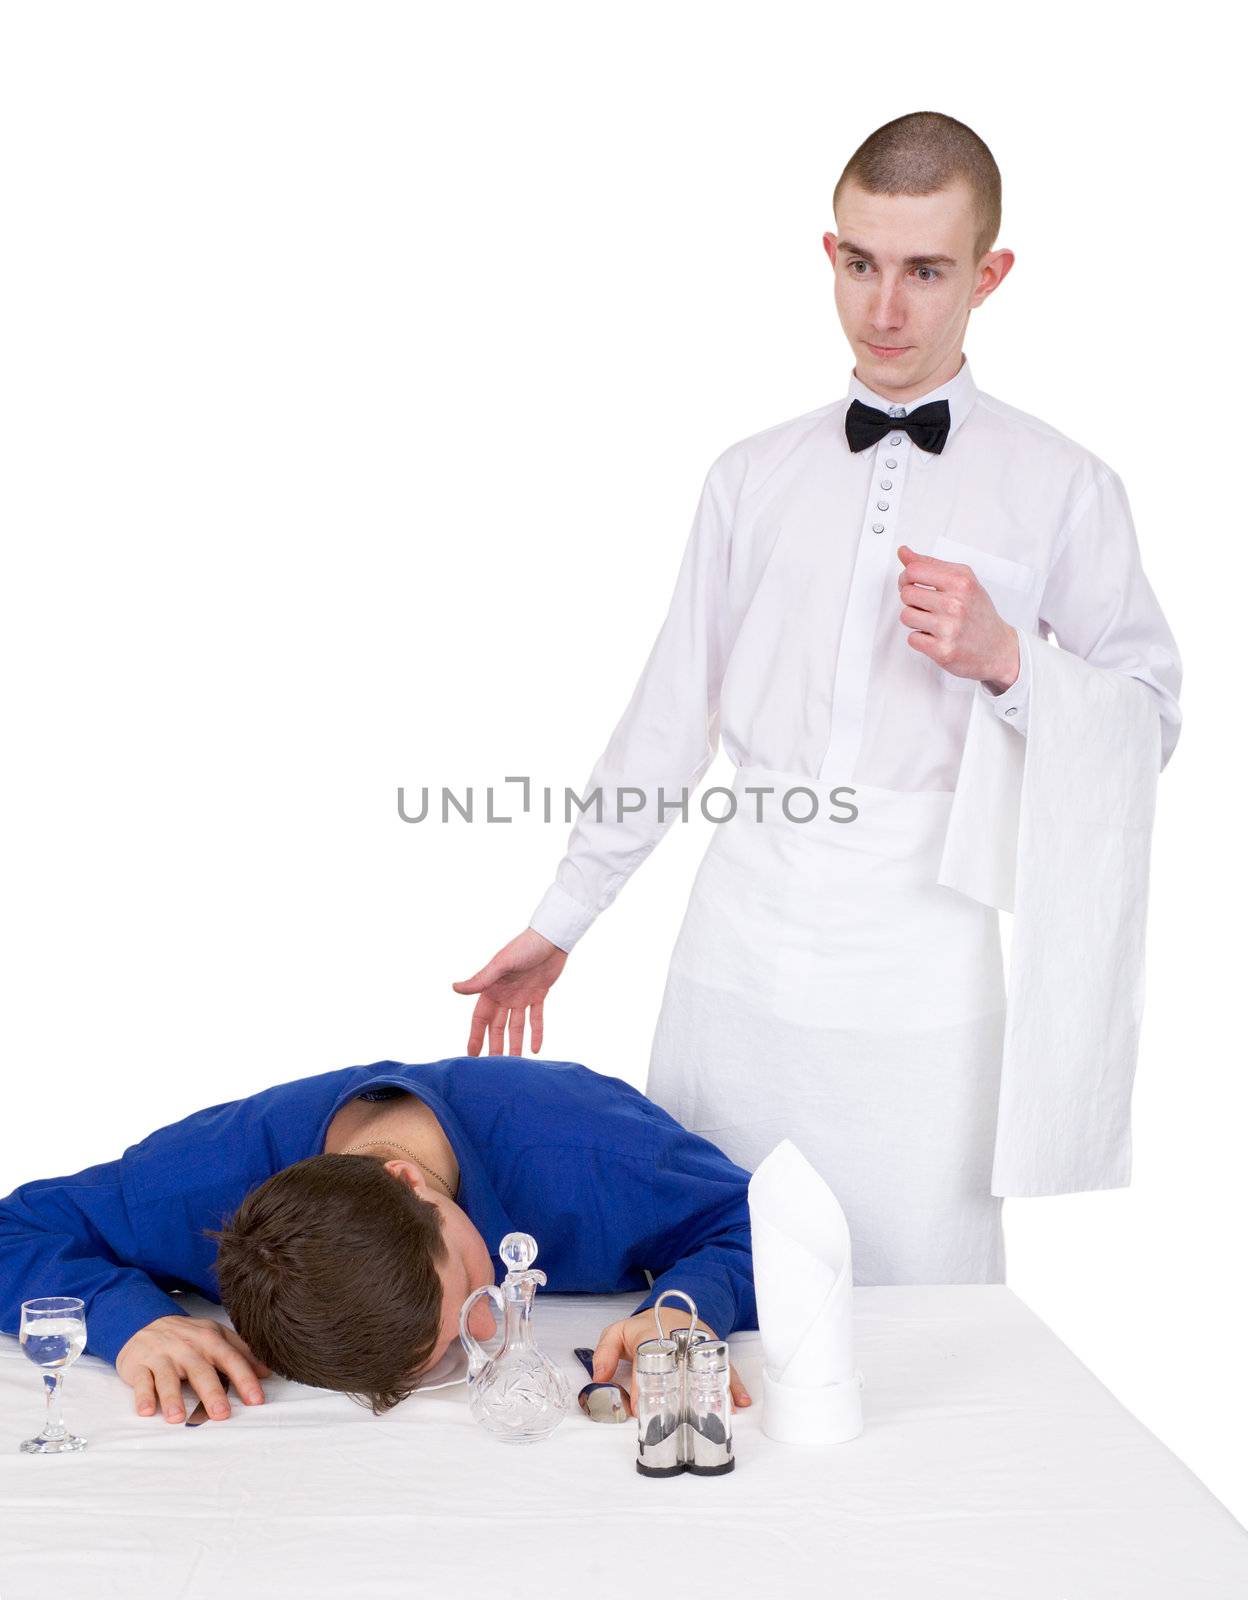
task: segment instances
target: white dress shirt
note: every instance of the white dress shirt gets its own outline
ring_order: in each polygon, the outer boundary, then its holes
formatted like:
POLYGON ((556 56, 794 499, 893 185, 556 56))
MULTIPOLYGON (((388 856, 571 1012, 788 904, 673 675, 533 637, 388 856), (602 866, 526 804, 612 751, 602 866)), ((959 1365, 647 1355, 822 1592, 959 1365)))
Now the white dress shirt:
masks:
POLYGON ((850 375, 847 397, 734 443, 713 462, 706 476, 669 609, 631 699, 580 795, 604 794, 601 817, 592 808, 577 820, 556 875, 529 924, 568 951, 672 825, 683 791, 692 795, 722 741, 732 763, 806 775, 820 791, 855 783, 905 791, 954 790, 974 695, 1025 737, 1029 690, 1024 649, 1017 683, 997 696, 979 682, 952 675, 909 645, 900 614, 898 546, 970 566, 1005 621, 1087 661, 1133 677, 1148 688, 1161 721, 1160 760, 1164 768, 1179 736, 1181 664, 1177 646, 1145 574, 1122 480, 1102 461, 1053 427, 978 390, 965 357, 954 379, 899 408, 850 375), (941 454, 924 451, 901 429, 858 453, 849 450, 843 419, 852 398, 894 415, 946 398, 951 429, 941 454), (623 787, 644 791, 648 803, 620 816, 615 797, 623 787))

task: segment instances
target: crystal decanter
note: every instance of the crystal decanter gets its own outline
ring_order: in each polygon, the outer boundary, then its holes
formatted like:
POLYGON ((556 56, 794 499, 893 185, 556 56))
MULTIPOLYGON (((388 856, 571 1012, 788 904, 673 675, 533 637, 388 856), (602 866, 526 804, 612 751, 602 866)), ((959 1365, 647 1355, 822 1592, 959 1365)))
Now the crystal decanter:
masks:
POLYGON ((536 1241, 528 1234, 513 1231, 502 1240, 498 1253, 508 1270, 502 1286, 488 1285, 474 1291, 462 1305, 459 1322, 460 1337, 469 1360, 469 1405, 474 1419, 503 1442, 531 1443, 548 1437, 563 1419, 569 1403, 569 1388, 563 1373, 533 1344, 531 1320, 535 1288, 546 1283, 546 1274, 532 1266, 538 1254, 536 1241), (475 1303, 483 1296, 491 1299, 502 1327, 502 1342, 496 1353, 489 1354, 468 1330, 468 1318, 475 1303))

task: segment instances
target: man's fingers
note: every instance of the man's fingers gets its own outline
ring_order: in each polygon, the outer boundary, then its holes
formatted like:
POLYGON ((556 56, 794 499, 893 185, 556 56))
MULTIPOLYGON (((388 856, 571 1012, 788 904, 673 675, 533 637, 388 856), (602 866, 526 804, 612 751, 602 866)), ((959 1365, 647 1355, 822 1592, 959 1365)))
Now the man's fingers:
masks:
POLYGON ((939 637, 947 637, 950 631, 950 622, 948 618, 933 612, 918 609, 908 605, 901 608, 899 621, 910 628, 930 633, 939 637))
MULTIPOLYGON (((214 1358, 218 1367, 223 1370, 246 1403, 255 1404, 261 1403, 264 1397, 255 1366, 255 1359, 230 1346, 226 1352, 214 1358)), ((270 1369, 264 1367, 265 1375, 271 1375, 270 1369)))
POLYGON ((905 582, 919 582, 934 586, 936 570, 941 564, 937 558, 924 555, 903 544, 896 552, 903 568, 898 578, 899 585, 905 582))
POLYGON ((156 1358, 152 1370, 160 1405, 166 1419, 172 1423, 184 1420, 184 1409, 182 1397, 182 1378, 168 1358, 156 1358))
POLYGON ((617 1323, 607 1328, 601 1336, 593 1355, 593 1380, 599 1382, 607 1382, 612 1378, 624 1354, 624 1335, 623 1324, 617 1323))
POLYGON ((910 583, 902 583, 899 587, 900 599, 906 605, 933 613, 954 614, 963 604, 960 597, 944 593, 931 587, 910 583))
POLYGON ((539 1001, 533 1003, 530 1009, 531 1049, 534 1056, 540 1053, 542 1043, 544 1023, 543 1010, 543 1001, 539 1001))
POLYGON ((525 1026, 525 1010, 523 1006, 513 1007, 509 1014, 507 1031, 508 1037, 508 1054, 515 1056, 523 1055, 524 1032, 525 1026))
POLYGON ((748 1406, 753 1402, 749 1393, 735 1368, 730 1366, 730 1391, 733 1402, 739 1406, 748 1406))
POLYGON ((899 584, 903 582, 929 585, 940 590, 962 592, 971 588, 976 581, 973 572, 967 565, 917 553, 910 547, 903 545, 896 550, 904 570, 899 576, 899 584))
POLYGON ((485 1038, 487 1022, 493 1010, 493 1004, 482 999, 474 1009, 470 1030, 467 1053, 474 1056, 479 1054, 485 1038))
POLYGON ((249 1367, 255 1376, 262 1377, 272 1376, 272 1369, 257 1357, 243 1338, 235 1329, 221 1322, 219 1326, 221 1335, 246 1358, 249 1367))
POLYGON ((135 1404, 136 1411, 141 1415, 150 1415, 156 1410, 157 1401, 154 1381, 150 1371, 145 1368, 140 1371, 134 1384, 135 1404))
POLYGON ((500 1055, 505 1053, 503 1048, 504 1040, 504 1029, 503 1025, 505 1014, 500 1007, 496 1009, 489 1019, 488 1027, 489 1043, 489 1055, 500 1055))
POLYGON ((210 1416, 224 1420, 230 1413, 230 1406, 218 1372, 210 1360, 194 1356, 187 1360, 187 1377, 194 1391, 206 1407, 210 1416))

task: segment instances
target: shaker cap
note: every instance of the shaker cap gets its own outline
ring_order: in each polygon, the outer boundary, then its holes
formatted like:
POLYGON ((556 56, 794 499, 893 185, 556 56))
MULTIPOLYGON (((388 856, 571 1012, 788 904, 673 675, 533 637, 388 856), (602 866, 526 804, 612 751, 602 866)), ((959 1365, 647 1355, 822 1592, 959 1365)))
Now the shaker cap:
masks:
POLYGON ((668 1338, 660 1339, 656 1338, 641 1342, 638 1346, 634 1363, 634 1371, 640 1374, 674 1374, 677 1370, 677 1353, 675 1341, 668 1338))
POLYGON ((729 1354, 727 1342, 722 1340, 702 1340, 691 1345, 688 1352, 687 1363, 691 1372, 706 1373, 717 1373, 727 1371, 729 1367, 729 1354))

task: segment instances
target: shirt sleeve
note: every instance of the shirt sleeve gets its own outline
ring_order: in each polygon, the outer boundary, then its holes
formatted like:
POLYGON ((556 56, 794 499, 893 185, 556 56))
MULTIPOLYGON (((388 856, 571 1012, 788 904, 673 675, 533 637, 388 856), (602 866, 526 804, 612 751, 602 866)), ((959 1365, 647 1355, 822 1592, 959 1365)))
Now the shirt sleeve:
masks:
POLYGON ((1160 767, 1164 769, 1177 743, 1181 722, 1179 703, 1182 665, 1177 645, 1143 568, 1138 542, 1124 486, 1117 474, 1101 463, 1078 501, 1040 600, 1039 625, 1041 635, 1093 665, 1133 677, 1147 688, 1161 721, 1160 767))
POLYGON ((86 1168, 74 1176, 28 1182, 0 1202, 0 1332, 19 1334, 21 1302, 42 1296, 72 1296, 84 1300, 88 1353, 113 1361, 132 1334, 160 1316, 189 1314, 142 1270, 125 1262, 137 1252, 121 1182, 121 1160, 86 1168))
POLYGON ((668 612, 629 703, 577 801, 583 804, 553 881, 531 917, 530 926, 564 950, 570 950, 664 835, 708 768, 719 744, 719 694, 731 640, 728 583, 733 494, 730 484, 730 453, 725 451, 711 467, 704 482, 668 612))
POLYGON ((673 1122, 659 1129, 652 1190, 652 1236, 644 1245, 654 1263, 670 1262, 657 1273, 647 1296, 636 1306, 634 1314, 652 1306, 665 1289, 679 1289, 690 1295, 698 1309, 699 1316, 719 1337, 758 1326, 753 1275, 747 1173, 710 1142, 673 1122))
POLYGON ((977 686, 979 693, 987 698, 987 702, 995 714, 1019 733, 1026 734, 1030 701, 1030 682, 1031 676, 1030 659, 1027 652, 1019 643, 1019 672, 1014 684, 997 695, 981 681, 977 686))

